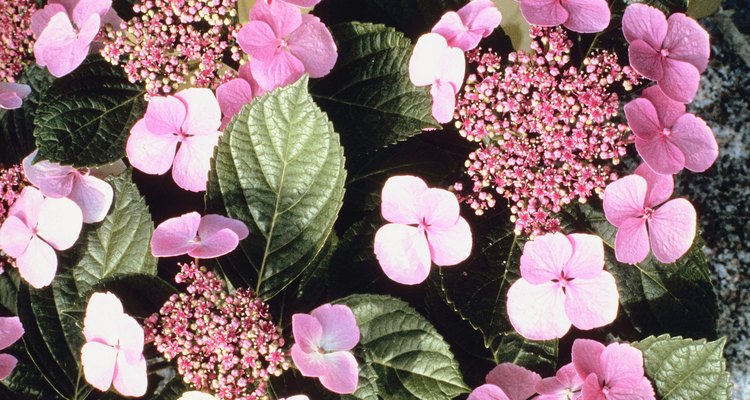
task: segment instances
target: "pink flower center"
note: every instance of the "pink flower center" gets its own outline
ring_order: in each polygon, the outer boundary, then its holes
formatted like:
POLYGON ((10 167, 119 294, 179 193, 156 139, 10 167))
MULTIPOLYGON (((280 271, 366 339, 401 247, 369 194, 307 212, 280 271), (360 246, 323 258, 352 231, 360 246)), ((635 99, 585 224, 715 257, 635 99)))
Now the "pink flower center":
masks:
POLYGON ((655 212, 652 208, 648 207, 647 206, 644 210, 643 218, 644 218, 649 221, 653 218, 655 212))
POLYGON ((279 40, 279 48, 287 49, 289 44, 287 39, 286 38, 282 38, 280 39, 279 40))
POLYGON ((602 393, 606 398, 609 394, 611 389, 606 385, 602 387, 602 393))
POLYGON ((565 290, 575 278, 570 278, 566 276, 564 272, 561 272, 559 278, 551 280, 556 284, 556 287, 562 288, 565 293, 565 290))
POLYGON ((672 133, 670 128, 664 128, 662 131, 662 135, 665 136, 670 136, 671 134, 672 133))
POLYGON ((669 49, 661 49, 660 54, 663 57, 667 57, 671 54, 670 53, 669 49))

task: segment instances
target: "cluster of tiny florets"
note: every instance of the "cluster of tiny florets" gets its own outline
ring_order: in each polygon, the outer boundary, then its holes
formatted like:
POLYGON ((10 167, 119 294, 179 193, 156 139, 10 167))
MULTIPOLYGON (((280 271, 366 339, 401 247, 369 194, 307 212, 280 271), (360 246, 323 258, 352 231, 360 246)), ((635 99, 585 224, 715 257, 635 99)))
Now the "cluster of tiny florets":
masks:
POLYGON ((235 36, 241 27, 237 20, 236 0, 147 0, 133 6, 135 17, 121 25, 119 30, 108 28, 105 32, 104 46, 101 53, 104 58, 116 65, 122 63, 131 82, 144 82, 148 96, 172 93, 182 86, 201 87, 214 87, 234 76, 222 62, 226 57, 239 62, 241 55, 235 36))
POLYGON ((174 294, 162 307, 159 313, 147 318, 144 323, 147 341, 153 341, 157 349, 168 360, 176 360, 177 368, 184 381, 198 390, 210 392, 219 400, 246 400, 265 399, 270 376, 279 375, 290 366, 283 349, 284 341, 272 320, 266 304, 249 289, 240 289, 232 294, 226 293, 223 281, 213 273, 192 263, 182 265, 175 279, 176 283, 188 283, 187 293, 174 294))
MULTIPOLYGON (((6 169, 0 168, 0 226, 3 223, 10 208, 20 195, 23 187, 29 184, 26 178, 22 167, 16 165, 6 169)), ((0 250, 0 273, 7 267, 14 267, 14 259, 5 256, 0 250)))
MULTIPOLYGON (((580 69, 570 65, 571 42, 562 28, 531 27, 533 42, 531 55, 521 51, 508 54, 508 66, 502 66, 500 57, 492 52, 473 52, 468 56, 477 66, 477 73, 468 77, 463 94, 459 96, 455 118, 460 134, 468 140, 479 144, 479 148, 470 154, 465 166, 474 186, 466 200, 478 215, 496 204, 495 193, 508 200, 516 233, 539 234, 560 230, 559 220, 552 215, 573 201, 585 202, 593 193, 600 194, 608 182, 617 178, 612 168, 626 152, 628 126, 611 120, 618 114, 619 98, 611 89, 618 82, 627 90, 639 81, 636 73, 628 67, 619 66, 615 53, 601 51, 586 58, 580 69)), ((457 184, 456 190, 461 190, 463 185, 457 184)))
POLYGON ((37 9, 36 3, 32 0, 0 0, 0 82, 14 82, 16 78, 33 59, 33 35, 30 28, 32 15, 37 9))

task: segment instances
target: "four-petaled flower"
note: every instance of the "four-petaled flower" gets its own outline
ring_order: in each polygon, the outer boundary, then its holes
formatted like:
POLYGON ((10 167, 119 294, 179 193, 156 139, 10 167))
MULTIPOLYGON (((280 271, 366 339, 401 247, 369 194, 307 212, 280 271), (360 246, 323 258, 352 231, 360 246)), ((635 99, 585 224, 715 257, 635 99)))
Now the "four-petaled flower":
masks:
POLYGON ((696 21, 682 13, 672 14, 668 20, 660 10, 644 4, 632 4, 626 8, 622 22, 622 31, 626 40, 630 43, 629 56, 631 66, 644 77, 655 81, 667 96, 676 101, 687 103, 691 102, 697 91, 701 73, 706 69, 710 52, 709 35, 696 21))
POLYGON ((627 344, 621 343, 613 343, 607 346, 595 341, 587 339, 576 339, 572 348, 572 362, 578 374, 584 381, 580 398, 588 400, 655 400, 654 391, 648 379, 644 376, 643 355, 641 351, 627 344))
POLYGON ((467 400, 526 400, 535 393, 534 388, 541 381, 541 377, 536 373, 511 363, 502 363, 493 368, 486 376, 486 383, 474 389, 469 395, 467 400))
POLYGON ((555 376, 542 379, 536 386, 536 391, 540 394, 533 399, 535 400, 577 400, 581 398, 581 392, 583 383, 583 379, 578 374, 573 363, 569 363, 559 369, 555 376))
POLYGON ((0 82, 0 109, 5 109, 7 110, 19 108, 23 105, 23 99, 31 93, 31 89, 28 85, 8 82, 0 82))
POLYGON ((431 261, 440 266, 448 266, 458 264, 469 256, 472 246, 472 234, 467 221, 459 215, 459 204, 454 194, 446 190, 428 187, 422 179, 412 176, 396 176, 388 179, 383 188, 381 210, 383 218, 390 222, 377 231, 374 240, 374 252, 385 274, 391 279, 399 283, 411 285, 423 282, 429 274, 431 261))
POLYGON ((293 335, 295 342, 291 350, 292 359, 302 375, 319 378, 322 385, 330 391, 341 394, 350 394, 356 390, 358 383, 358 364, 350 350, 356 346, 360 338, 360 333, 352 310, 344 305, 324 304, 314 310, 309 314, 294 314, 292 320, 293 335))
POLYGON ((219 257, 228 253, 235 249, 241 240, 245 239, 249 233, 247 226, 241 221, 215 214, 209 214, 202 217, 196 211, 163 221, 154 231, 151 241, 152 254, 157 257, 169 257, 187 254, 192 257, 202 259, 219 257))
POLYGON ((580 329, 587 330, 603 326, 613 322, 617 314, 619 296, 614 277, 604 269, 604 252, 602 240, 597 236, 586 234, 568 234, 555 233, 541 236, 525 244, 520 262, 521 278, 512 285, 507 294, 507 312, 511 323, 517 332, 528 339, 539 340, 548 340, 564 336, 573 325, 580 329))
MULTIPOLYGON (((18 317, 0 317, 0 350, 3 350, 9 347, 23 336, 24 333, 24 329, 18 317)), ((3 380, 9 376, 17 364, 17 360, 13 355, 2 353, 4 354, 0 354, 0 380, 3 380)))
POLYGON ((615 240, 615 252, 617 261, 634 264, 642 261, 647 257, 650 247, 656 259, 664 263, 670 263, 675 261, 690 249, 696 232, 696 211, 688 200, 681 198, 665 201, 672 196, 674 184, 672 176, 659 174, 650 169, 645 163, 636 169, 635 174, 624 177, 608 185, 604 192, 603 204, 606 219, 618 229, 615 240))
POLYGON ((529 24, 541 26, 553 26, 562 25, 573 31, 581 33, 591 33, 600 32, 607 28, 610 22, 611 14, 606 0, 519 0, 520 9, 523 16, 529 24))
POLYGON ((419 37, 409 62, 409 74, 411 82, 417 86, 431 86, 430 92, 433 100, 432 115, 438 122, 443 123, 449 122, 453 118, 456 102, 456 95, 460 89, 463 82, 465 71, 465 58, 462 50, 458 48, 449 46, 447 41, 442 35, 435 33, 428 33, 419 37))
POLYGON ((479 43, 482 38, 489 36, 500 23, 502 17, 500 12, 491 0, 473 0, 460 9, 456 12, 452 11, 445 13, 435 26, 433 27, 432 32, 442 35, 446 39, 449 46, 459 48, 464 51, 468 51, 474 49, 479 43))

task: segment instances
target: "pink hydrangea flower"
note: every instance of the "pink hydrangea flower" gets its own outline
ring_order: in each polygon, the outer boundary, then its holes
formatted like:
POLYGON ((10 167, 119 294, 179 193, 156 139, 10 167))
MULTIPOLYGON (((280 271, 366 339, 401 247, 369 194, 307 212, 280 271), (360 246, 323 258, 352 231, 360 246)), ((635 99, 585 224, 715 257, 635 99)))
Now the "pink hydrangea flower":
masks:
POLYGON ((238 114, 244 105, 249 103, 255 97, 262 96, 265 92, 257 83, 253 77, 249 63, 246 63, 239 68, 239 77, 231 80, 219 86, 216 91, 216 96, 223 116, 220 129, 224 129, 234 115, 238 114))
POLYGON ((383 188, 381 210, 383 218, 390 223, 380 228, 376 233, 374 241, 374 252, 384 272, 390 279, 403 284, 411 285, 423 282, 428 277, 432 261, 439 266, 448 266, 458 264, 469 256, 472 246, 472 234, 467 221, 459 215, 459 205, 455 195, 446 190, 428 187, 422 179, 412 176, 396 176, 388 179, 383 188))
POLYGON ((75 168, 44 160, 33 164, 31 164, 39 151, 35 150, 23 160, 24 173, 32 184, 40 189, 41 193, 45 196, 53 198, 68 198, 77 204, 81 209, 84 223, 94 223, 102 221, 107 214, 113 199, 113 189, 108 183, 92 175, 87 171, 83 172, 75 168))
POLYGON ((644 90, 642 97, 632 101, 625 105, 624 109, 628 122, 635 136, 635 146, 641 156, 651 169, 660 174, 675 174, 686 168, 694 172, 703 172, 711 166, 718 156, 718 145, 711 129, 703 120, 690 113, 686 113, 684 104, 673 100, 666 96, 658 86, 652 86, 644 90))
POLYGON ((632 4, 626 8, 622 22, 622 30, 625 38, 630 43, 629 52, 630 64, 639 73, 645 77, 655 81, 667 96, 676 101, 690 103, 698 90, 700 74, 706 69, 710 53, 709 35, 696 21, 682 13, 672 14, 668 20, 660 10, 644 4, 632 4))
POLYGON ((124 313, 121 302, 113 293, 94 293, 89 300, 84 319, 83 331, 86 341, 81 350, 81 362, 85 379, 94 387, 102 391, 107 391, 112 385, 121 395, 139 397, 145 394, 147 387, 147 374, 146 361, 143 355, 144 335, 143 329, 134 318, 124 313))
POLYGON ((152 254, 157 257, 169 257, 187 254, 192 257, 202 259, 219 257, 233 251, 238 245, 240 240, 245 239, 249 234, 248 227, 241 221, 215 214, 206 215, 202 217, 196 211, 163 221, 154 231, 151 241, 152 254))
MULTIPOLYGON (((9 347, 23 336, 24 332, 24 329, 18 317, 0 317, 0 350, 3 350, 9 347)), ((13 355, 2 353, 4 354, 0 354, 0 380, 3 380, 9 376, 17 364, 17 360, 13 355)))
POLYGON ((473 0, 460 9, 456 12, 451 11, 444 14, 437 24, 433 27, 432 32, 442 35, 446 39, 449 46, 459 48, 464 51, 468 51, 473 49, 478 45, 482 38, 490 35, 499 25, 501 21, 502 15, 491 0, 473 0))
POLYGON ((409 62, 409 74, 411 82, 417 86, 431 86, 430 92, 433 100, 432 115, 439 123, 447 123, 452 119, 456 103, 456 96, 462 85, 465 72, 465 61, 463 51, 458 48, 449 46, 447 41, 442 35, 435 33, 429 33, 419 37, 409 62))
POLYGON ((31 93, 31 89, 28 85, 8 82, 0 82, 0 109, 5 109, 7 110, 20 108, 23 103, 23 99, 31 93))
POLYGON ((536 385, 536 391, 540 394, 533 399, 535 400, 577 400, 581 398, 581 392, 583 383, 583 379, 578 374, 573 363, 569 363, 559 369, 555 376, 543 379, 536 385))
POLYGON ((127 143, 126 150, 129 161, 136 168, 148 174, 162 175, 171 168, 174 181, 182 188, 194 192, 205 191, 211 157, 220 137, 221 111, 218 103, 211 90, 203 88, 190 88, 181 91, 172 96, 161 97, 157 96, 150 98, 145 116, 132 127, 127 143))
POLYGON ((564 336, 573 324, 580 329, 587 330, 603 326, 613 322, 617 313, 619 296, 614 278, 609 272, 604 271, 604 252, 602 240, 597 236, 586 234, 576 234, 564 235, 560 233, 542 235, 526 243, 520 261, 521 278, 512 285, 507 294, 507 310, 510 321, 516 331, 526 338, 536 340, 548 340, 564 336))
POLYGON ((541 377, 536 373, 511 363, 502 363, 497 366, 486 375, 486 384, 479 386, 471 392, 467 400, 525 400, 535 394, 535 386, 541 381, 541 377))
POLYGON ((337 59, 337 48, 330 32, 320 19, 310 14, 303 15, 298 7, 279 1, 274 1, 269 4, 264 1, 258 1, 251 11, 251 20, 239 32, 238 41, 242 49, 251 56, 250 65, 253 75, 260 86, 266 91, 295 82, 306 72, 313 78, 325 76, 333 67, 337 59))
POLYGON ((21 277, 34 287, 39 288, 49 285, 55 276, 57 265, 57 258, 54 250, 67 250, 77 241, 82 225, 82 212, 74 202, 66 198, 45 198, 40 191, 28 185, 10 209, 7 217, 0 228, 0 249, 9 256, 15 258, 21 277))
POLYGON ((520 9, 523 16, 529 24, 541 26, 553 26, 562 25, 573 31, 581 33, 591 33, 600 32, 607 28, 610 22, 611 14, 606 0, 519 0, 520 9))
POLYGON ((31 29, 36 39, 34 47, 34 53, 38 65, 47 67, 53 76, 60 77, 68 74, 78 67, 86 57, 101 26, 107 19, 111 19, 111 0, 59 0, 50 2, 42 9, 34 13, 31 23, 31 29))
POLYGON ((578 374, 584 381, 581 399, 602 400, 655 400, 653 387, 649 381, 644 375, 643 356, 641 351, 627 344, 613 343, 607 346, 595 341, 587 339, 576 339, 572 348, 572 362, 578 374))
POLYGON ((354 348, 360 339, 360 333, 353 313, 350 308, 344 305, 325 304, 313 310, 310 314, 294 314, 292 320, 293 335, 295 342, 291 349, 292 359, 302 375, 310 377, 317 377, 325 388, 333 392, 341 394, 350 394, 356 390, 358 383, 358 364, 350 350, 354 348))
POLYGON ((696 211, 688 200, 681 198, 666 201, 672 196, 674 184, 672 176, 659 174, 650 169, 645 163, 636 169, 635 174, 624 177, 608 185, 604 192, 603 206, 607 220, 618 229, 615 240, 615 252, 617 261, 634 264, 642 261, 647 257, 650 247, 658 261, 664 263, 670 263, 675 261, 688 251, 692 244, 696 231, 696 211))

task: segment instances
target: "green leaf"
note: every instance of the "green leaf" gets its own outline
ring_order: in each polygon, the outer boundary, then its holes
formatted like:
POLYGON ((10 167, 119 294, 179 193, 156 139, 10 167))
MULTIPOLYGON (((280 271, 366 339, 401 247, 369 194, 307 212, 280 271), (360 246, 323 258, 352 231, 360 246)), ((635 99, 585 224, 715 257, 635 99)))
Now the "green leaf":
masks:
POLYGON ((231 267, 247 281, 255 284, 257 293, 266 300, 277 294, 303 273, 321 251, 331 231, 342 203, 345 177, 343 150, 339 143, 339 138, 326 116, 316 105, 307 90, 308 80, 306 76, 294 84, 279 89, 255 99, 236 116, 225 130, 212 162, 207 195, 209 208, 245 222, 250 230, 250 237, 242 242, 241 247, 245 260, 231 263, 231 267))
POLYGON ((29 85, 32 90, 31 94, 25 98, 21 108, 0 113, 0 151, 0 164, 12 165, 20 163, 22 159, 35 149, 35 140, 33 134, 36 111, 47 90, 55 79, 43 69, 36 66, 26 69, 21 75, 17 82, 29 85))
POLYGON ((73 251, 80 255, 80 259, 72 264, 72 273, 79 292, 83 294, 88 293, 91 287, 103 279, 120 274, 139 273, 156 274, 156 259, 151 255, 150 242, 154 227, 147 205, 132 180, 130 171, 107 179, 114 191, 113 207, 104 220, 96 225, 87 225, 73 251))
POLYGON ((332 31, 339 50, 336 66, 327 76, 311 83, 311 92, 315 100, 328 115, 341 135, 341 141, 348 155, 366 153, 421 133, 422 129, 441 127, 431 116, 432 101, 427 87, 414 87, 409 78, 408 64, 412 50, 411 41, 401 33, 383 25, 353 22, 333 26, 332 31))
POLYGON ((688 0, 687 15, 695 19, 699 18, 703 18, 711 15, 715 13, 719 10, 721 4, 721 0, 688 0))
POLYGON ((531 38, 529 36, 529 28, 530 26, 521 13, 519 3, 513 0, 493 0, 496 6, 500 11, 502 15, 501 23, 501 27, 506 34, 510 37, 513 44, 514 49, 519 50, 530 51, 531 38))
POLYGON ((37 110, 34 133, 39 151, 37 159, 47 159, 67 165, 71 164, 77 167, 91 167, 110 163, 125 157, 125 145, 131 128, 143 115, 145 107, 144 90, 139 86, 129 82, 126 75, 120 66, 114 66, 97 56, 91 56, 82 65, 70 74, 55 81, 47 92, 37 110))
POLYGON ((360 364, 360 373, 363 377, 357 390, 352 397, 362 399, 397 399, 416 398, 424 400, 435 399, 450 399, 469 391, 460 374, 458 366, 448 345, 429 322, 406 303, 390 296, 368 295, 353 295, 336 301, 351 307, 360 330, 360 342, 354 350, 360 364), (377 386, 377 394, 373 393, 377 386))
POLYGON ((6 399, 23 400, 40 400, 55 399, 60 396, 52 387, 30 357, 22 340, 2 352, 12 354, 18 361, 10 376, 0 382, 0 398, 6 399))
POLYGON ((704 339, 694 340, 664 335, 657 337, 649 337, 632 345, 644 352, 644 361, 646 374, 656 386, 657 398, 664 400, 732 400, 732 389, 728 373, 725 368, 725 361, 722 355, 726 338, 708 342, 704 339))

